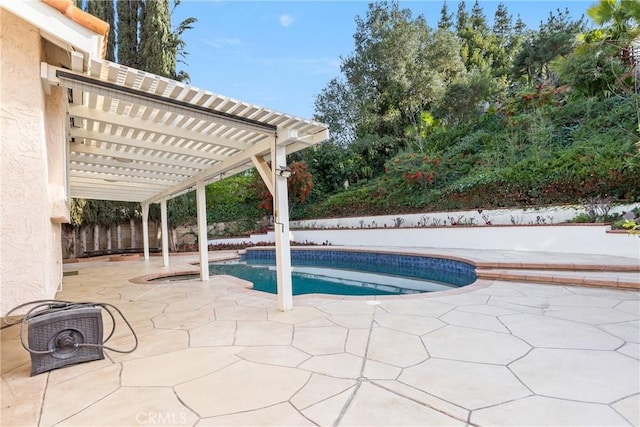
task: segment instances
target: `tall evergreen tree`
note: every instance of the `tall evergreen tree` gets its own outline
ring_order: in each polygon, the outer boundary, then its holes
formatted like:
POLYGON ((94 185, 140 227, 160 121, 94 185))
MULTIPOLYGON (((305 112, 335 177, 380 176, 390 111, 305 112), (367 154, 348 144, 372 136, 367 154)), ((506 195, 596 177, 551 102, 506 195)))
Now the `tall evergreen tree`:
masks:
POLYGON ((458 4, 456 19, 456 31, 458 36, 461 37, 461 36, 467 27, 469 23, 469 16, 466 10, 466 5, 464 0, 461 0, 458 4))
POLYGON ((516 36, 524 36, 524 34, 527 28, 526 25, 519 14, 518 13, 516 22, 513 29, 516 36))
POLYGON ((511 39, 514 37, 512 23, 512 17, 508 12, 506 7, 503 3, 499 3, 494 15, 493 34, 495 40, 494 49, 492 53, 493 59, 492 67, 494 76, 507 76, 510 70, 511 59, 514 54, 512 47, 511 39))
POLYGON ((140 30, 139 53, 141 69, 155 74, 171 78, 175 75, 176 65, 176 58, 171 49, 172 39, 171 24, 168 0, 146 0, 143 4, 140 30))
POLYGON ((110 61, 115 61, 116 26, 115 25, 115 10, 113 0, 88 0, 86 7, 86 11, 90 14, 99 18, 109 24, 109 30, 107 44, 106 59, 110 61))
POLYGON ((497 7, 494 16, 493 33, 501 40, 507 40, 510 36, 512 32, 512 17, 508 12, 506 6, 501 1, 497 7))
POLYGON ((513 27, 511 39, 510 37, 508 50, 512 53, 512 61, 515 56, 519 51, 525 38, 526 32, 528 31, 526 25, 519 14, 513 27))
POLYGON ((461 55, 465 61, 465 65, 468 71, 475 69, 485 69, 491 66, 492 62, 492 51, 494 50, 495 40, 487 24, 486 18, 478 0, 476 0, 473 7, 470 15, 466 19, 467 25, 458 32, 461 42, 461 55))
POLYGON ((524 76, 544 82, 553 82, 553 75, 549 66, 552 60, 559 56, 567 55, 573 50, 577 43, 577 35, 584 32, 585 26, 582 16, 578 21, 570 20, 568 8, 563 11, 558 9, 556 14, 550 12, 547 22, 541 22, 539 31, 531 34, 529 38, 524 42, 522 47, 514 59, 513 71, 516 77, 524 76))
POLYGON ((471 13, 469 20, 470 25, 472 29, 482 34, 488 34, 488 27, 485 15, 483 10, 479 3, 479 0, 476 0, 472 8, 471 13))
MULTIPOLYGON (((172 32, 171 23, 171 13, 168 0, 145 0, 141 8, 139 44, 140 69, 181 81, 189 81, 189 75, 184 71, 177 72, 177 62, 185 62, 178 58, 184 58, 188 53, 184 50, 185 44, 181 37, 184 31, 191 28, 196 19, 192 17, 184 20, 172 32)), ((180 0, 174 0, 174 6, 179 6, 180 0)))
POLYGON ((453 28, 453 14, 449 12, 447 4, 445 0, 441 9, 441 14, 440 18, 438 22, 438 28, 441 29, 447 30, 451 29, 452 26, 453 28))
POLYGON ((527 24, 524 23, 519 13, 518 16, 511 32, 511 37, 509 37, 507 46, 507 50, 509 53, 509 59, 510 65, 513 65, 513 61, 520 50, 528 32, 531 32, 527 28, 527 24))
POLYGON ((117 3, 118 26, 117 31, 117 52, 118 62, 123 65, 129 66, 135 68, 140 68, 139 46, 139 22, 141 2, 137 0, 119 0, 117 3))

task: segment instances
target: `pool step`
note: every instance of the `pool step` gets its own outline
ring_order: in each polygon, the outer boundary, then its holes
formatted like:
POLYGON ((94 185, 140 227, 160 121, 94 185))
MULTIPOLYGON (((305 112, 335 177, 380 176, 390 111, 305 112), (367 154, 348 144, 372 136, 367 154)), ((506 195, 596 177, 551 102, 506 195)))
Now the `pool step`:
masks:
POLYGON ((531 266, 515 268, 490 268, 477 266, 476 274, 479 279, 489 279, 509 281, 522 281, 563 285, 573 285, 630 289, 640 289, 640 268, 632 266, 611 266, 606 269, 601 266, 576 266, 572 269, 562 268, 531 268, 531 266), (588 268, 590 267, 601 267, 599 268, 588 268))

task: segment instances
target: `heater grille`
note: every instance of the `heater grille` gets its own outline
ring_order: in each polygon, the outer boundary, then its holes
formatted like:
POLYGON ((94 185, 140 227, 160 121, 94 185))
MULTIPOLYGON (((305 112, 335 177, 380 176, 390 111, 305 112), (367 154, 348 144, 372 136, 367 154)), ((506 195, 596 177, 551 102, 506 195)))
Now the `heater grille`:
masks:
POLYGON ((34 350, 31 354, 32 369, 31 376, 51 370, 78 363, 95 360, 104 359, 103 346, 103 327, 101 311, 101 307, 83 306, 39 314, 29 319, 28 336, 29 349, 34 350))

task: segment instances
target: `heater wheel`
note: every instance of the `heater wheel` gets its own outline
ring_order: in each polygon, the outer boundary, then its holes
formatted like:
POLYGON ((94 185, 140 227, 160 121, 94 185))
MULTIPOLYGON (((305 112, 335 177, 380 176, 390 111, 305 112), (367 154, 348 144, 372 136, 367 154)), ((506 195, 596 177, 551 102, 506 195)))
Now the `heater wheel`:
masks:
POLYGON ((84 336, 81 331, 74 329, 67 329, 57 332, 51 339, 48 344, 49 350, 53 351, 52 356, 61 359, 65 359, 70 358, 77 354, 80 350, 79 344, 85 343, 84 336))

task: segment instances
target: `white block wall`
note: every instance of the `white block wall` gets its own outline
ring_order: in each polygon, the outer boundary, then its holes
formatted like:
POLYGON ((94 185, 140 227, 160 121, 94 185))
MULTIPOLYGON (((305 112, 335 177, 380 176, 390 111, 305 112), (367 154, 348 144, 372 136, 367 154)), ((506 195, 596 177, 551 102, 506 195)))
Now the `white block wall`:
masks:
MULTIPOLYGON (((594 254, 636 258, 640 260, 640 237, 622 233, 606 233, 611 227, 603 225, 553 225, 549 226, 499 226, 465 227, 358 229, 308 230, 295 230, 291 232, 291 239, 298 243, 307 243, 317 245, 329 244, 335 246, 398 247, 445 248, 489 250, 509 250, 543 252, 594 254)), ((253 235, 249 238, 241 239, 225 239, 211 240, 210 244, 223 243, 274 243, 273 233, 263 235, 253 235)))

